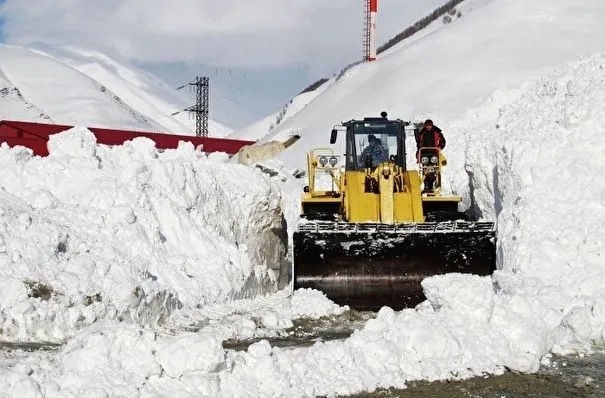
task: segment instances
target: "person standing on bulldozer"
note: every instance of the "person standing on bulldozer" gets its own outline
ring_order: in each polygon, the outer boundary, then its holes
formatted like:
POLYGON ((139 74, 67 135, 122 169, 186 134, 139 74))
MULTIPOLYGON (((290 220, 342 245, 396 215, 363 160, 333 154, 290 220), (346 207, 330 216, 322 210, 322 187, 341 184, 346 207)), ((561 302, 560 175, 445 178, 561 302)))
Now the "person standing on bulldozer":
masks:
MULTIPOLYGON (((415 136, 417 147, 416 158, 418 163, 422 162, 419 154, 421 148, 438 148, 436 149, 425 149, 422 154, 422 156, 435 156, 439 157, 438 151, 443 150, 446 144, 446 141, 441 129, 433 124, 432 119, 427 119, 424 123, 423 128, 416 133, 415 136)), ((433 190, 436 177, 432 172, 424 176, 424 192, 432 192, 433 190)))
POLYGON ((415 136, 418 151, 422 147, 437 147, 442 151, 446 144, 446 141, 443 134, 441 129, 433 124, 433 122, 431 119, 427 119, 424 123, 423 128, 416 133, 415 136))

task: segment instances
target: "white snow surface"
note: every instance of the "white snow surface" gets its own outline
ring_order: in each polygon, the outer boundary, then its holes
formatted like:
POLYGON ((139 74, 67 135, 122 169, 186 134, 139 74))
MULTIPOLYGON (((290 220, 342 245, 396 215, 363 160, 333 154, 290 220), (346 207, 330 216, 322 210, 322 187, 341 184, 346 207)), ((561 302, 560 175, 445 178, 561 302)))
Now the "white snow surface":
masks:
POLYGON ((1 256, 0 282, 2 286, 0 324, 3 339, 61 341, 73 333, 75 328, 104 317, 130 317, 142 324, 158 324, 175 309, 196 307, 275 290, 286 247, 279 235, 282 224, 281 198, 273 182, 257 170, 237 165, 226 165, 227 157, 216 154, 207 158, 190 144, 181 143, 180 149, 159 153, 150 140, 139 138, 122 146, 110 147, 96 145, 94 135, 84 128, 75 128, 66 133, 52 136, 49 145, 50 157, 32 157, 30 151, 20 147, 9 149, 4 145, 0 148, 1 256), (53 300, 29 300, 27 286, 42 284, 54 290, 53 300))
MULTIPOLYGON (((605 305, 603 235, 605 183, 587 175, 602 166, 603 141, 583 142, 586 130, 598 137, 604 133, 605 105, 605 55, 599 53, 514 90, 498 92, 484 105, 471 111, 455 125, 469 140, 452 145, 464 157, 452 166, 460 190, 471 189, 476 205, 486 218, 497 220, 500 270, 492 277, 450 274, 425 279, 423 285, 428 300, 417 308, 395 312, 385 307, 361 329, 344 341, 319 342, 308 348, 280 349, 263 340, 242 351, 223 350, 219 342, 231 333, 241 336, 244 328, 254 335, 253 306, 264 307, 268 326, 306 312, 291 309, 306 302, 307 310, 318 305, 310 303, 311 291, 301 291, 288 300, 285 290, 260 301, 250 300, 225 312, 226 304, 203 307, 199 313, 209 319, 213 309, 236 316, 230 319, 231 328, 209 326, 194 332, 169 333, 110 316, 106 300, 110 297, 117 313, 132 301, 135 259, 119 252, 141 244, 141 236, 134 238, 107 227, 132 223, 142 229, 148 222, 141 208, 153 195, 141 196, 141 191, 184 192, 177 189, 159 190, 161 170, 172 168, 150 155, 149 143, 133 143, 110 150, 92 145, 90 135, 79 129, 61 136, 63 151, 46 159, 31 158, 23 149, 2 149, 3 168, 22 175, 2 178, 5 188, 2 219, 3 261, 2 317, 14 319, 24 329, 44 326, 46 336, 59 328, 51 326, 55 320, 74 334, 56 353, 41 353, 12 359, 12 366, 0 370, 0 390, 25 396, 202 396, 229 397, 337 395, 390 386, 403 387, 408 380, 456 378, 515 370, 525 372, 536 371, 547 353, 587 352, 605 337, 605 305), (136 209, 120 209, 102 229, 98 225, 102 219, 95 207, 121 208, 108 199, 104 189, 94 189, 76 174, 106 178, 111 198, 123 196, 110 161, 135 157, 137 166, 123 167, 128 187, 138 194, 136 209), (50 281, 60 294, 47 302, 27 297, 24 279, 50 281), (62 303, 102 290, 103 300, 87 306, 62 303), (56 248, 66 232, 72 233, 66 243, 73 260, 62 259, 56 248), (57 176, 57 169, 79 183, 72 186, 57 176), (91 253, 75 256, 76 249, 92 248, 91 253), (79 205, 87 210, 67 213, 67 208, 79 205), (90 225, 86 229, 75 218, 84 217, 90 225), (77 171, 68 165, 77 161, 77 171)), ((276 199, 267 179, 242 167, 200 160, 198 178, 217 171, 238 173, 254 180, 256 197, 250 201, 276 199)), ((199 156, 189 147, 156 155, 176 163, 199 156)), ((205 300, 190 289, 173 295, 185 304, 205 300)), ((165 261, 164 272, 181 275, 182 262, 165 261)), ((163 203, 172 215, 185 205, 174 199, 163 203)), ((325 315, 339 313, 318 296, 325 315)), ((4 321, 3 328, 10 335, 14 322, 4 321)), ((173 250, 195 251, 185 242, 173 250)), ((202 290, 208 286, 204 278, 194 279, 202 290)), ((175 224, 170 215, 156 221, 175 224)), ((147 245, 137 252, 160 251, 147 245)), ((213 218, 207 226, 226 224, 213 218)), ((151 293, 159 282, 147 281, 151 293)), ((181 243, 190 228, 181 228, 181 243)), ((212 237, 204 245, 205 252, 210 250, 212 237)), ((219 264, 223 257, 218 252, 213 255, 219 264)), ((180 278, 171 286, 176 287, 185 280, 180 278)), ((224 262, 216 268, 229 269, 224 262)), ((199 262, 209 254, 199 254, 199 262)))
MULTIPOLYGON (((118 62, 103 54, 95 51, 87 51, 72 47, 56 47, 44 46, 30 48, 11 45, 0 45, 0 88, 7 92, 0 92, 0 119, 38 121, 72 125, 155 131, 187 135, 193 135, 195 131, 193 120, 186 112, 174 116, 170 115, 191 105, 188 99, 162 81, 146 72, 125 63, 118 62)), ((209 129, 212 136, 222 137, 232 132, 229 128, 210 120, 209 129)))
POLYGON ((590 55, 604 50, 605 24, 600 20, 605 13, 605 2, 598 0, 531 0, 466 0, 458 6, 464 14, 446 26, 436 21, 419 34, 401 42, 383 54, 374 62, 360 64, 350 69, 337 81, 294 116, 279 125, 264 137, 263 141, 277 140, 282 141, 296 130, 302 138, 279 157, 289 168, 306 168, 305 155, 308 148, 327 146, 332 126, 343 121, 378 115, 384 110, 393 118, 422 121, 429 117, 444 131, 447 139, 457 139, 450 124, 461 117, 468 109, 479 106, 487 100, 496 89, 515 88, 530 79, 535 79, 584 55, 590 55))
MULTIPOLYGON (((188 145, 160 153, 143 139, 112 148, 95 145, 93 136, 81 127, 57 136, 50 145, 51 157, 38 159, 22 148, 0 148, 0 337, 4 340, 56 341, 64 344, 54 352, 0 353, 0 396, 41 397, 111 396, 294 397, 332 396, 391 386, 402 387, 411 380, 456 379, 506 371, 534 372, 548 353, 588 352, 605 340, 604 232, 605 183, 597 176, 603 165, 605 122, 605 53, 596 53, 577 59, 595 43, 584 36, 584 25, 599 33, 590 14, 603 6, 595 1, 563 2, 494 0, 479 9, 494 27, 514 16, 531 28, 524 40, 562 38, 563 43, 527 68, 512 68, 501 90, 481 89, 487 99, 475 107, 463 90, 454 106, 467 111, 446 118, 450 188, 465 197, 465 205, 498 225, 498 270, 491 278, 451 273, 422 281, 427 300, 416 308, 397 312, 385 307, 347 340, 319 342, 307 348, 278 348, 261 339, 244 351, 223 350, 220 342, 230 337, 247 338, 283 333, 295 318, 337 315, 345 311, 315 291, 274 291, 277 285, 271 253, 260 253, 267 229, 278 229, 284 211, 292 230, 299 183, 282 172, 272 178, 253 168, 228 164, 220 153, 207 158, 188 145), (36 281, 55 289, 49 299, 31 297, 36 281), (553 20, 566 35, 546 29, 553 20), (557 23, 560 13, 567 13, 566 24, 557 23)), ((379 104, 371 94, 380 92, 356 71, 339 92, 343 115, 349 101, 347 86, 366 91, 367 107, 379 104)), ((484 23, 471 13, 388 56, 419 51, 439 33, 469 20, 484 23)), ((316 103, 341 83, 337 83, 284 124, 309 118, 316 103)), ((469 36, 468 40, 494 39, 492 30, 469 36)), ((389 86, 388 62, 366 68, 384 68, 384 87, 389 86)))
MULTIPOLYGON (((232 138, 246 140, 259 140, 266 136, 271 134, 272 130, 280 124, 289 119, 295 115, 329 87, 333 83, 335 79, 330 79, 315 90, 299 94, 283 106, 281 110, 270 115, 244 128, 230 134, 228 138, 232 138)), ((299 133, 296 131, 292 131, 291 135, 299 133)))

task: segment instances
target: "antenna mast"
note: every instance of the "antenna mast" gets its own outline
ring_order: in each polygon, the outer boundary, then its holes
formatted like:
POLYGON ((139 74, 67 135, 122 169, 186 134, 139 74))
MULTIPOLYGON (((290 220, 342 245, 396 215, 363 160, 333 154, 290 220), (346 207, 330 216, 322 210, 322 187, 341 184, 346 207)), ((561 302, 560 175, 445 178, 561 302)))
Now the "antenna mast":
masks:
POLYGON ((364 59, 367 61, 374 61, 376 58, 376 17, 378 5, 378 0, 365 0, 365 11, 364 34, 364 39, 363 43, 364 49, 364 59))

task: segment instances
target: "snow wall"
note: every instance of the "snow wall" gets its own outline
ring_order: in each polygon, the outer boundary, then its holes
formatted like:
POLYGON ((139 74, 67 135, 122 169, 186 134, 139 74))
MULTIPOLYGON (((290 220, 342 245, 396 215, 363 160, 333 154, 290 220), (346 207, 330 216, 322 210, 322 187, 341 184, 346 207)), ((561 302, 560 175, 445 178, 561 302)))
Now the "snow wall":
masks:
POLYGON ((96 145, 94 134, 83 128, 75 128, 65 133, 52 136, 49 145, 50 157, 33 157, 28 149, 0 147, 0 328, 3 339, 61 341, 80 327, 104 319, 132 318, 141 325, 159 324, 173 309, 198 307, 230 299, 250 297, 278 289, 280 276, 287 279, 287 233, 280 194, 268 177, 257 169, 226 163, 226 154, 214 154, 207 158, 188 143, 182 143, 178 149, 159 152, 150 140, 139 138, 120 146, 111 147, 96 145))

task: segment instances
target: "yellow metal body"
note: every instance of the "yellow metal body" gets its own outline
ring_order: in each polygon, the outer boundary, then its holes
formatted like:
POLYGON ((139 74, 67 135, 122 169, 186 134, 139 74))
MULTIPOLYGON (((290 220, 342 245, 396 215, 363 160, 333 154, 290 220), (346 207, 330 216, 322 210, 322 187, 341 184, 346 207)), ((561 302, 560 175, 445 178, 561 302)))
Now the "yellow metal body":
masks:
POLYGON ((374 170, 366 169, 366 171, 347 171, 344 175, 345 189, 343 197, 344 205, 343 220, 349 222, 377 222, 389 224, 408 222, 424 222, 420 188, 420 180, 416 171, 404 171, 392 163, 386 162, 381 164, 374 170))
MULTIPOLYGON (((330 148, 318 148, 308 153, 309 186, 302 198, 302 214, 310 213, 314 209, 320 208, 337 215, 340 220, 353 223, 364 222, 376 222, 386 224, 406 223, 410 222, 419 223, 425 222, 424 207, 428 204, 435 205, 460 202, 461 198, 457 196, 440 196, 439 190, 426 195, 422 195, 422 170, 405 170, 391 162, 385 162, 373 169, 368 168, 362 171, 345 171, 340 167, 329 163, 330 158, 337 157, 330 148), (321 184, 317 184, 319 179, 323 180, 321 184)), ((439 170, 446 161, 444 155, 440 154, 439 170)))
MULTIPOLYGON (((426 151, 438 154, 438 160, 436 164, 424 164, 421 162, 419 162, 419 175, 422 181, 431 175, 434 175, 435 182, 434 183, 434 187, 431 191, 426 193, 426 195, 432 197, 436 197, 440 195, 441 190, 442 168, 447 165, 447 160, 440 149, 436 147, 423 147, 419 149, 419 158, 422 158, 426 151)), ((428 157, 432 157, 429 154, 428 157)))

